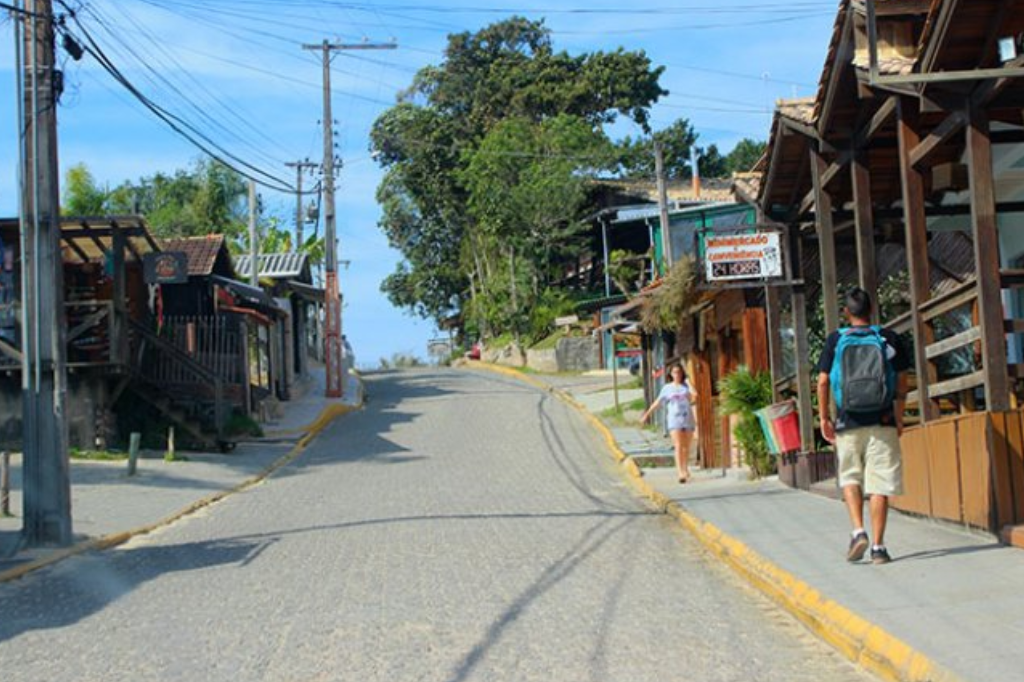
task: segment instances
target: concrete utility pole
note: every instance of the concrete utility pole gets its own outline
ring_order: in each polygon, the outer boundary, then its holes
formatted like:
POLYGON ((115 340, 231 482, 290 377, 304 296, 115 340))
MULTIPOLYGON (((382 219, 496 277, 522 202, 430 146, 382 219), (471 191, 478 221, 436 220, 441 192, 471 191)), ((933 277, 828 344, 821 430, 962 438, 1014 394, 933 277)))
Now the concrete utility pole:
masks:
POLYGON ((654 138, 655 165, 661 228, 661 235, 663 247, 664 275, 667 275, 674 261, 670 236, 670 231, 667 188, 664 167, 663 151, 659 141, 654 138))
POLYGON ((59 95, 55 64, 53 13, 51 0, 24 0, 24 16, 15 15, 16 41, 25 73, 19 75, 24 121, 20 156, 22 161, 20 221, 22 277, 22 342, 23 446, 24 452, 23 539, 28 546, 71 544, 72 534, 66 412, 66 350, 63 320, 64 304, 60 236, 56 106, 59 95))
POLYGON ((333 44, 325 40, 319 45, 303 45, 304 50, 321 51, 323 76, 323 143, 324 207, 326 262, 325 273, 325 337, 326 397, 341 398, 344 392, 341 304, 337 275, 337 246, 335 216, 335 160, 333 138, 333 125, 331 105, 330 64, 332 50, 370 50, 397 49, 396 43, 376 44, 367 43, 351 44, 333 44))
POLYGON ((303 243, 305 218, 303 206, 303 174, 304 170, 316 168, 318 164, 311 162, 307 159, 303 161, 289 162, 285 164, 287 167, 296 169, 296 202, 295 242, 291 252, 298 252, 303 243))
POLYGON ((259 250, 257 230, 257 200, 256 185, 254 181, 250 180, 248 184, 248 200, 249 218, 248 222, 250 255, 251 264, 250 279, 250 284, 254 287, 258 287, 258 260, 259 250))

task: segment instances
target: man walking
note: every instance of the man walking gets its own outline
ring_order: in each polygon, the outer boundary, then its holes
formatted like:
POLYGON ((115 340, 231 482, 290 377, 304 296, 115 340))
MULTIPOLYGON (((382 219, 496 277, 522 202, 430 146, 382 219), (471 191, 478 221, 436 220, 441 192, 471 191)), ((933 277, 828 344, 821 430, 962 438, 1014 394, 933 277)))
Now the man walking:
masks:
POLYGON ((870 323, 872 303, 869 293, 856 287, 848 294, 844 311, 850 325, 834 332, 828 337, 818 365, 818 393, 821 431, 824 438, 835 445, 838 458, 839 480, 853 529, 847 555, 849 562, 861 561, 870 546, 871 563, 882 564, 892 561, 884 543, 889 496, 902 494, 902 474, 899 436, 902 431, 909 359, 898 336, 870 323), (865 494, 871 497, 869 503, 873 545, 863 527, 863 498, 865 494), (835 397, 836 421, 832 422, 830 404, 835 397))

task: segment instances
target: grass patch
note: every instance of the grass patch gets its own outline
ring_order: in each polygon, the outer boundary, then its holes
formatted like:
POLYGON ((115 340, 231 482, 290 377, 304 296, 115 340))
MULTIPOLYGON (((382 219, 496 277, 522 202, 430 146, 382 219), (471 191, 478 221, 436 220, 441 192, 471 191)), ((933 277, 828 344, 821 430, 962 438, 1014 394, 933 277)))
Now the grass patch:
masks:
POLYGON ((639 414, 646 410, 647 406, 646 401, 642 398, 619 404, 618 408, 613 406, 602 411, 598 416, 603 420, 617 426, 639 426, 638 421, 639 414))
POLYGON ((260 425, 253 419, 247 415, 238 412, 234 412, 229 419, 224 429, 226 436, 245 436, 262 437, 264 434, 260 425))
POLYGON ((84 450, 72 447, 69 451, 70 458, 75 460, 96 461, 122 461, 127 460, 128 456, 127 452, 105 450, 84 450))
POLYGON ((530 350, 553 350, 556 348, 559 341, 567 336, 564 330, 559 330, 541 340, 537 343, 531 346, 530 350))

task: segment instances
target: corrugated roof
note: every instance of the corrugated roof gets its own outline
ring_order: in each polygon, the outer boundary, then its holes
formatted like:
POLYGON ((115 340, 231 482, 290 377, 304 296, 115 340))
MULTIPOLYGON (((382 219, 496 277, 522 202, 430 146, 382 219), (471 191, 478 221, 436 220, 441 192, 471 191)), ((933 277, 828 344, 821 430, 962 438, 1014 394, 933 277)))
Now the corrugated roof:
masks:
POLYGON ((217 234, 194 237, 167 239, 163 241, 165 251, 184 253, 188 260, 188 276, 208 276, 213 274, 219 252, 226 248, 224 235, 217 234))
MULTIPOLYGON (((279 253, 275 254, 261 254, 257 256, 258 262, 258 277, 273 279, 292 279, 302 277, 305 273, 308 266, 308 255, 304 253, 279 253)), ((251 262, 252 258, 249 254, 235 257, 235 266, 240 277, 244 279, 251 276, 251 262)))

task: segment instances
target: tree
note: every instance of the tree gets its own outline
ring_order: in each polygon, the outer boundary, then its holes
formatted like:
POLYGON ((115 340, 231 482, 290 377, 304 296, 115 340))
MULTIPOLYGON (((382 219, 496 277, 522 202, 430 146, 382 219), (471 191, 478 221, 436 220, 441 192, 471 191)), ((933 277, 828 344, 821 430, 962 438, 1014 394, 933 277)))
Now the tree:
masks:
POLYGON ((687 119, 681 117, 666 128, 644 137, 634 138, 627 136, 618 145, 620 156, 620 171, 625 177, 651 179, 655 177, 654 139, 661 144, 666 178, 670 180, 688 180, 693 176, 690 167, 690 149, 696 144, 698 136, 687 119))
POLYGON ((715 144, 710 144, 707 148, 698 150, 698 166, 700 170, 700 176, 703 178, 720 178, 728 176, 726 157, 723 157, 715 144))
POLYGON ((242 177, 236 172, 216 161, 201 159, 196 161, 191 170, 178 170, 172 175, 159 173, 134 183, 126 182, 110 192, 107 198, 107 209, 113 213, 142 213, 156 234, 163 237, 190 236, 213 233, 223 233, 233 238, 245 230, 247 222, 246 185, 242 177))
POLYGON ((745 138, 740 141, 726 157, 726 170, 728 174, 750 171, 756 164, 764 153, 766 147, 766 143, 762 141, 756 141, 750 138, 745 138))
POLYGON ((567 255, 578 250, 582 229, 581 212, 588 199, 587 177, 598 169, 610 166, 613 157, 610 143, 602 132, 580 117, 560 115, 537 123, 524 118, 508 118, 496 125, 469 157, 469 163, 458 176, 468 193, 468 209, 475 228, 471 236, 473 248, 484 257, 466 264, 472 268, 484 294, 499 296, 507 302, 507 310, 491 310, 497 316, 487 322, 519 334, 533 331, 528 312, 535 307, 551 284, 557 264, 567 255), (502 276, 495 278, 482 265, 484 261, 501 263, 502 276))
POLYGON ((84 163, 80 163, 69 168, 66 173, 63 191, 63 205, 61 211, 62 215, 81 216, 96 216, 103 215, 106 211, 107 192, 97 185, 92 174, 84 163))
POLYGON ((451 35, 442 64, 421 69, 403 98, 376 121, 371 134, 372 149, 387 172, 376 194, 383 211, 381 226, 393 246, 401 251, 405 261, 381 286, 393 303, 435 320, 470 314, 480 329, 514 322, 509 314, 524 293, 540 294, 566 234, 578 227, 581 180, 597 166, 592 160, 581 158, 580 149, 605 136, 602 128, 624 114, 647 130, 649 106, 666 92, 657 84, 663 68, 653 68, 645 53, 618 51, 571 56, 553 49, 550 33, 542 22, 513 17, 475 32, 451 35), (517 156, 519 145, 530 148, 534 156, 517 156), (490 159, 478 154, 485 145, 490 151, 490 159), (542 155, 550 163, 532 163, 542 155), (502 184, 506 173, 513 184, 502 184))

